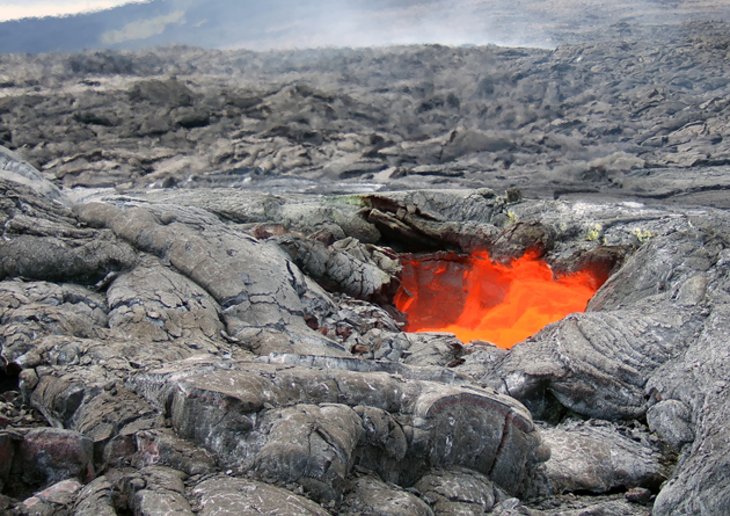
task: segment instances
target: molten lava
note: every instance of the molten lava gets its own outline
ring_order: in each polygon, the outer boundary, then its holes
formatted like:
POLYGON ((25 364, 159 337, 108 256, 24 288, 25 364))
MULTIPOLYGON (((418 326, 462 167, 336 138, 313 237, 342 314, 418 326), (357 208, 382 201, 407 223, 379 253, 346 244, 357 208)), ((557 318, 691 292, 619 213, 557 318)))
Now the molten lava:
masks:
POLYGON ((556 277, 548 264, 529 252, 506 265, 493 262, 487 251, 477 251, 468 256, 445 254, 404 260, 400 288, 395 297, 395 306, 407 315, 407 331, 423 332, 432 331, 453 333, 463 342, 486 340, 502 348, 510 348, 550 323, 560 320, 570 313, 584 311, 588 302, 607 278, 607 272, 596 269, 586 269, 556 277))

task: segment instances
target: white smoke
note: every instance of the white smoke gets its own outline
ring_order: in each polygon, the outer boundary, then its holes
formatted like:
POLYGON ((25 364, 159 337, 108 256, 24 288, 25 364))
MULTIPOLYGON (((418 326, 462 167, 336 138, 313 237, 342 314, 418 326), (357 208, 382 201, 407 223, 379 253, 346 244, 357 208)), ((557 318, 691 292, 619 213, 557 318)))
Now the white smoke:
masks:
POLYGON ((120 29, 106 32, 101 35, 100 40, 104 45, 115 45, 131 41, 143 40, 163 33, 168 26, 181 23, 185 20, 185 10, 179 10, 167 14, 128 24, 120 29))
MULTIPOLYGON (((534 27, 533 16, 529 9, 514 7, 521 1, 495 0, 465 0, 457 1, 431 0, 422 1, 379 2, 381 8, 375 8, 367 2, 343 1, 334 7, 311 13, 308 17, 268 28, 269 37, 243 38, 234 45, 254 49, 320 47, 362 47, 427 43, 450 45, 487 44, 503 44, 548 47, 554 45, 546 31, 527 31, 528 20, 534 27)), ((542 3, 534 0, 523 4, 537 4, 542 3)))
MULTIPOLYGON (((573 34, 579 36, 599 28, 622 22, 646 24, 683 22, 700 12, 719 13, 718 0, 614 0, 610 2, 598 0, 378 0, 369 2, 362 0, 342 0, 338 2, 311 3, 312 9, 299 19, 293 20, 282 12, 281 23, 270 26, 264 36, 244 37, 230 46, 258 49, 283 49, 313 47, 363 47, 418 43, 433 43, 451 45, 476 44, 499 44, 513 46, 534 46, 550 48, 557 44, 556 35, 573 34)), ((728 16, 729 6, 723 12, 728 16)))

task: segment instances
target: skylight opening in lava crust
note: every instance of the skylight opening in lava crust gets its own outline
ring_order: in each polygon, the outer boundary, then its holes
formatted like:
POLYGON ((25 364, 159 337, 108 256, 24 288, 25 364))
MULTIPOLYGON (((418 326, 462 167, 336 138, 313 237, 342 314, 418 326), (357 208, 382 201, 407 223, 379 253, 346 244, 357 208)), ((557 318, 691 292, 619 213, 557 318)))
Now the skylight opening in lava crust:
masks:
POLYGON ((585 311, 587 304, 607 278, 605 271, 590 267, 557 276, 548 264, 534 252, 529 252, 505 264, 493 261, 487 251, 476 251, 469 255, 445 254, 406 258, 402 261, 403 269, 400 287, 394 299, 396 307, 407 316, 406 330, 413 332, 446 332, 455 334, 464 344, 477 340, 492 342, 499 347, 508 349, 571 313, 585 311))

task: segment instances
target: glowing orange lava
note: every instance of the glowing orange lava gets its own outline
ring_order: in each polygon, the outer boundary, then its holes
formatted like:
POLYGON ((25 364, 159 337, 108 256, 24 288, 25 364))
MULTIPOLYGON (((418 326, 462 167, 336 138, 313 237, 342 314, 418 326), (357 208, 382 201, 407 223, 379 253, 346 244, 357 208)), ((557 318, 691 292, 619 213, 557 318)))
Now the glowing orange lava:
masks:
POLYGON ((608 276, 604 271, 586 269, 556 277, 548 264, 529 252, 506 265, 493 262, 487 251, 477 251, 468 256, 442 254, 403 260, 401 286, 394 299, 396 307, 408 316, 406 330, 420 332, 433 331, 454 333, 461 341, 486 340, 506 349, 534 334, 548 324, 559 320, 570 313, 585 311, 588 302, 608 276))

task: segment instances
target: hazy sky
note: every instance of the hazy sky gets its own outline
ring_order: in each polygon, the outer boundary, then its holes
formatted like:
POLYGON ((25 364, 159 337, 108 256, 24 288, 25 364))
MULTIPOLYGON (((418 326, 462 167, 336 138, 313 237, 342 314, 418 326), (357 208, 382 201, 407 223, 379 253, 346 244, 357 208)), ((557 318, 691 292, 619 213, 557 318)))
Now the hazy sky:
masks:
POLYGON ((86 11, 102 9, 116 6, 127 3, 140 2, 147 0, 0 0, 0 21, 28 17, 38 17, 54 15, 74 14, 86 11))

